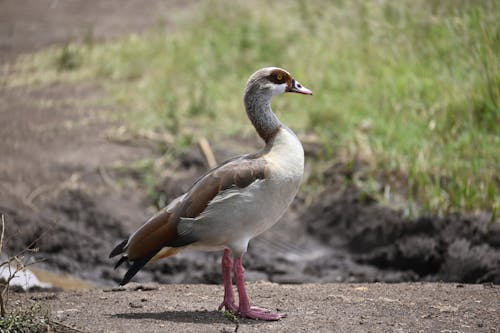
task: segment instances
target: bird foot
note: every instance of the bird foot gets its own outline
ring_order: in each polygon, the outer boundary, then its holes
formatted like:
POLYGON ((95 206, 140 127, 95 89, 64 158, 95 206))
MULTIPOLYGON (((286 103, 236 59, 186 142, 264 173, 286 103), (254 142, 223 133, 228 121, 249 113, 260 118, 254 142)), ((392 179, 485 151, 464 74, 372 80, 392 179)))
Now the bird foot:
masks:
POLYGON ((238 312, 238 307, 235 303, 234 300, 228 300, 224 299, 224 301, 219 305, 218 309, 219 311, 225 308, 225 310, 229 311, 234 314, 237 314, 238 312))
POLYGON ((287 315, 284 313, 274 313, 267 309, 255 306, 253 306, 249 308, 251 309, 243 309, 238 311, 238 315, 244 318, 255 319, 259 320, 272 321, 276 321, 286 317, 287 315))

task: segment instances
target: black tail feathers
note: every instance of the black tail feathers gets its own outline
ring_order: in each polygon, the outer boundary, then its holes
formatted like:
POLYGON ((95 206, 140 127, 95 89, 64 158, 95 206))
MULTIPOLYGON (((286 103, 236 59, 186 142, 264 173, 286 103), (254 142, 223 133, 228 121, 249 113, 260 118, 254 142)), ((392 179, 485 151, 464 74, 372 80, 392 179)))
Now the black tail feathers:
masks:
MULTIPOLYGON (((132 263, 119 285, 123 286, 128 283, 135 275, 158 251, 155 251, 150 254, 146 256, 134 260, 130 260, 132 263)), ((110 252, 109 259, 125 252, 128 241, 128 239, 126 239, 119 244, 110 252)), ((125 262, 130 262, 126 254, 125 253, 118 261, 115 265, 114 269, 118 268, 121 264, 125 262)))
POLYGON ((111 252, 109 256, 109 258, 111 258, 115 256, 123 253, 124 251, 125 253, 127 242, 128 244, 128 239, 125 239, 125 240, 118 244, 111 252))
POLYGON ((116 264, 115 263, 114 269, 116 269, 124 262, 128 261, 128 260, 127 256, 123 255, 125 256, 122 256, 116 264))
MULTIPOLYGON (((125 275, 120 283, 121 287, 122 286, 128 283, 137 272, 153 257, 156 253, 157 252, 153 252, 153 253, 144 257, 134 260, 132 264, 129 268, 125 275)), ((119 262, 118 262, 116 267, 123 262, 127 260, 127 258, 126 257, 122 257, 119 262)))

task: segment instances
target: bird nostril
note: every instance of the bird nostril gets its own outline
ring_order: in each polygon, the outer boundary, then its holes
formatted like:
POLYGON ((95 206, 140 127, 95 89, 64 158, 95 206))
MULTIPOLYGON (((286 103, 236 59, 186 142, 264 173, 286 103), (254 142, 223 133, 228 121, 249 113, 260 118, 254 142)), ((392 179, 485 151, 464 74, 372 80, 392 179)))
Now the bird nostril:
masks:
POLYGON ((302 87, 301 84, 297 84, 297 87, 300 88, 302 87))

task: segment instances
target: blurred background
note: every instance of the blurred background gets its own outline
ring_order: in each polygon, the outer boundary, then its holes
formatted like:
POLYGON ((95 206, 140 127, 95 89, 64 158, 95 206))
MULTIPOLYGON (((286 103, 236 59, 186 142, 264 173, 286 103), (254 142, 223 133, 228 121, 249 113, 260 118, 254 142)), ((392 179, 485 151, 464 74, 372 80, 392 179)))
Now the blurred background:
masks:
MULTIPOLYGON (((342 1, 155 1, 10 0, 0 2, 0 211, 5 223, 4 258, 28 249, 23 259, 42 261, 30 267, 38 278, 57 287, 76 288, 116 284, 126 270, 114 271, 107 255, 117 242, 141 225, 146 218, 188 189, 192 182, 214 163, 239 154, 253 152, 262 145, 246 117, 242 103, 242 93, 249 75, 265 65, 285 68, 314 93, 314 97, 290 96, 275 98, 272 106, 282 121, 299 134, 306 151, 306 175, 296 200, 277 226, 253 241, 245 258, 249 279, 281 282, 448 281, 500 283, 500 3, 494 0, 342 1)), ((149 266, 137 275, 136 282, 221 283, 220 254, 184 253, 149 266)))

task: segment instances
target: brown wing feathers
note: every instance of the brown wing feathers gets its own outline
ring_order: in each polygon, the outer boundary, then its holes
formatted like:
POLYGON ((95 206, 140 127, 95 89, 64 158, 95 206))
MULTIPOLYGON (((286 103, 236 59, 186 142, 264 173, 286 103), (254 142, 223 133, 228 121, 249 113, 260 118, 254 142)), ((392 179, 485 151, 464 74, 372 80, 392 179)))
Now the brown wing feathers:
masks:
POLYGON ((212 199, 220 192, 232 187, 245 188, 258 179, 266 179, 267 170, 265 160, 260 158, 240 158, 229 162, 211 171, 194 184, 182 201, 168 211, 164 210, 156 215, 135 232, 130 239, 122 242, 111 252, 110 258, 126 251, 126 255, 120 259, 115 268, 128 259, 134 262, 123 279, 121 285, 125 284, 152 258, 164 247, 176 247, 185 246, 197 241, 192 235, 178 235, 177 230, 177 225, 181 218, 194 218, 200 215, 206 208, 212 199))
POLYGON ((165 244, 174 240, 177 234, 175 225, 169 222, 173 213, 166 211, 162 211, 161 213, 155 216, 142 226, 131 238, 127 249, 127 253, 130 260, 134 260, 138 258, 146 256, 152 252, 160 250, 165 244))
POLYGON ((180 217, 194 218, 201 214, 206 208, 212 199, 220 192, 235 186, 241 188, 245 188, 258 179, 264 179, 266 171, 266 162, 262 159, 244 159, 231 163, 208 174, 193 186, 179 208, 175 213, 180 217))

